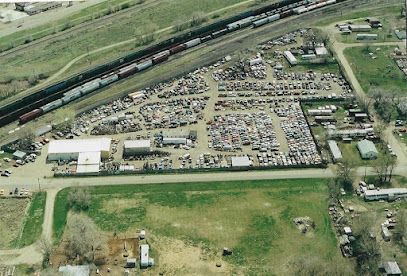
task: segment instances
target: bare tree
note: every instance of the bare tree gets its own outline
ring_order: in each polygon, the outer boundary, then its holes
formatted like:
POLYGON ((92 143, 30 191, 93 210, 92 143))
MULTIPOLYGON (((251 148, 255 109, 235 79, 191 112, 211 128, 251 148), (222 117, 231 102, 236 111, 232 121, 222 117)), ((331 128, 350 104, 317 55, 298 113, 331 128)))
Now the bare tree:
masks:
POLYGON ((70 217, 67 226, 67 243, 65 249, 66 255, 70 258, 79 258, 86 261, 93 261, 94 259, 95 250, 102 245, 101 237, 96 226, 92 220, 88 217, 81 215, 75 214, 70 217))
POLYGON ((70 192, 68 196, 68 205, 72 208, 78 211, 81 210, 87 210, 89 207, 91 203, 91 196, 88 190, 89 189, 80 188, 76 188, 70 192))
POLYGON ((379 184, 383 184, 388 183, 391 181, 396 163, 396 159, 388 153, 386 152, 382 157, 378 159, 376 164, 374 167, 377 174, 379 184))
POLYGON ((49 241, 43 236, 42 236, 39 241, 39 243, 38 245, 41 252, 43 256, 42 266, 44 268, 48 267, 50 259, 50 257, 53 251, 53 247, 50 241, 49 241))
POLYGON ((352 185, 353 183, 354 164, 353 160, 347 159, 349 158, 344 158, 342 162, 338 165, 336 172, 336 182, 341 185, 344 189, 348 191, 352 191, 353 187, 352 185))

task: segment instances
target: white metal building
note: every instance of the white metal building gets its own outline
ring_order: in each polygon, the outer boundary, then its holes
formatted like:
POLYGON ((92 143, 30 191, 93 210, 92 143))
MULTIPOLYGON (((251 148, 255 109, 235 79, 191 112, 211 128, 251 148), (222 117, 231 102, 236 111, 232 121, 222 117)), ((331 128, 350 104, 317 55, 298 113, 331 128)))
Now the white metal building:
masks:
POLYGON ((94 174, 99 172, 100 168, 101 156, 101 152, 82 152, 78 154, 77 168, 76 172, 79 174, 94 174))
POLYGON ((250 161, 249 157, 245 156, 241 156, 235 157, 235 156, 231 158, 232 163, 232 167, 249 167, 251 165, 251 161, 250 161))
POLYGON ((48 161, 58 161, 62 160, 66 161, 73 160, 78 160, 80 153, 99 152, 102 159, 105 159, 109 157, 109 155, 111 144, 111 138, 97 138, 95 139, 87 139, 65 140, 52 140, 49 144, 48 153, 47 157, 48 161))
POLYGON ((290 64, 291 65, 296 65, 298 63, 296 58, 294 56, 290 51, 284 51, 284 55, 287 60, 290 64))
POLYGON ((330 151, 332 155, 333 161, 336 162, 343 158, 340 150, 336 142, 337 141, 332 140, 328 140, 328 144, 330 151))
POLYGON ((407 188, 388 188, 390 189, 370 190, 366 190, 364 196, 365 200, 382 200, 380 199, 389 200, 394 200, 394 199, 407 197, 407 188))
POLYGON ((147 153, 151 151, 151 141, 146 139, 147 140, 128 140, 124 141, 124 154, 127 155, 131 155, 143 153, 147 153))
POLYGON ((149 245, 147 244, 143 244, 141 245, 140 246, 140 264, 141 268, 144 268, 155 265, 154 264, 154 259, 150 258, 149 257, 149 245))

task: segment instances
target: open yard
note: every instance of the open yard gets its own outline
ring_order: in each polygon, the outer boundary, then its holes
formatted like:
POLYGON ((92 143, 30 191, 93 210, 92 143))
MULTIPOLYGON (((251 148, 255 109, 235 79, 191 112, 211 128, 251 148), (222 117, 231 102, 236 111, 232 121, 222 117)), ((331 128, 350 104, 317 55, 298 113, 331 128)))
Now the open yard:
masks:
MULTIPOLYGON (((290 262, 296 259, 306 258, 311 255, 320 259, 320 263, 328 263, 337 258, 342 262, 327 212, 327 180, 310 179, 305 180, 252 181, 240 182, 194 183, 146 185, 133 185, 90 188, 92 203, 87 213, 104 232, 129 233, 135 235, 137 229, 145 228, 153 251, 153 256, 159 264, 151 270, 152 274, 159 272, 181 274, 201 274, 207 272, 216 272, 282 275, 290 271, 290 262), (292 221, 295 217, 309 216, 315 223, 315 228, 306 234, 302 234, 292 221), (233 255, 222 258, 220 254, 223 247, 230 247, 233 251, 233 255), (224 264, 217 272, 215 262, 224 264), (182 255, 184 251, 191 253, 191 257, 182 255), (168 250, 172 251, 176 247, 175 251, 169 254, 168 250)), ((65 189, 58 194, 54 216, 54 228, 57 240, 61 239, 68 211, 66 200, 69 190, 65 189)))
POLYGON ((396 90, 401 93, 407 91, 407 82, 404 76, 397 66, 395 62, 391 57, 394 47, 390 46, 380 47, 367 46, 355 47, 349 48, 345 50, 345 54, 355 74, 363 89, 367 94, 371 93, 372 89, 376 87, 385 90, 396 90))
POLYGON ((0 222, 0 237, 1 235, 0 244, 0 248, 2 249, 14 247, 16 243, 19 239, 22 227, 23 227, 26 210, 29 204, 29 199, 2 198, 0 198, 0 207, 1 211, 0 222))

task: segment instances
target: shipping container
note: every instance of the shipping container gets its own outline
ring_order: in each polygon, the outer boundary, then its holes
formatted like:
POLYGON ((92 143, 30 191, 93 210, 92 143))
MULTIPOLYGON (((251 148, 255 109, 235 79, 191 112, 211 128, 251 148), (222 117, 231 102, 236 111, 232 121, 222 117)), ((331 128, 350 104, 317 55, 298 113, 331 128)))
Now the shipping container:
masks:
POLYGON ((62 106, 63 103, 61 99, 57 99, 59 100, 56 100, 45 105, 39 108, 41 109, 43 113, 46 113, 51 111, 62 106))
POLYGON ((118 75, 120 78, 124 78, 135 73, 136 71, 136 66, 138 65, 134 64, 130 64, 132 65, 129 65, 120 69, 118 73, 118 75))
POLYGON ((42 110, 40 109, 35 109, 27 113, 20 116, 19 119, 20 124, 23 124, 38 117, 42 114, 42 110))
POLYGON ((180 52, 186 49, 186 45, 184 44, 179 44, 181 45, 177 45, 171 48, 170 48, 169 52, 170 50, 170 54, 175 54, 180 52))
POLYGON ((153 65, 153 63, 151 59, 149 59, 141 63, 138 63, 136 66, 136 68, 138 72, 141 71, 145 70, 153 65))
POLYGON ((163 51, 153 56, 152 61, 153 64, 157 64, 167 60, 170 54, 169 50, 165 50, 167 51, 163 51))
POLYGON ((201 43, 201 39, 200 38, 196 38, 196 39, 191 40, 185 43, 185 45, 187 49, 193 47, 194 47, 200 44, 201 43))
POLYGON ((103 76, 101 80, 100 79, 100 84, 101 86, 105 86, 118 80, 118 75, 116 74, 112 74, 114 75, 107 75, 103 76))

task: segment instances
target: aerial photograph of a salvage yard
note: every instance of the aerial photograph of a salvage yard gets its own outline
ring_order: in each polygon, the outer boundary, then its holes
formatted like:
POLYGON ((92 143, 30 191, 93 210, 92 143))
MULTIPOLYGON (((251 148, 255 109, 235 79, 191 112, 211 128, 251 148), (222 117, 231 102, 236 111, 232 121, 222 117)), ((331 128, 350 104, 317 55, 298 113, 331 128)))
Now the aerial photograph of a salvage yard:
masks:
POLYGON ((341 276, 407 275, 407 105, 406 0, 84 0, 76 1, 0 2, 0 276, 190 275, 341 276))

